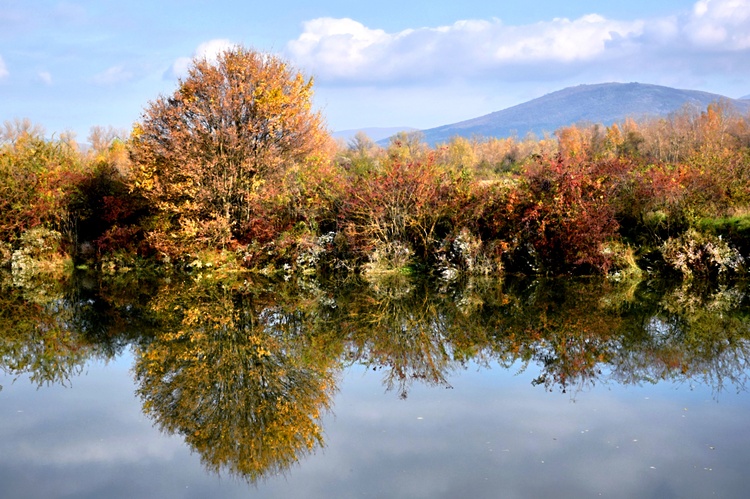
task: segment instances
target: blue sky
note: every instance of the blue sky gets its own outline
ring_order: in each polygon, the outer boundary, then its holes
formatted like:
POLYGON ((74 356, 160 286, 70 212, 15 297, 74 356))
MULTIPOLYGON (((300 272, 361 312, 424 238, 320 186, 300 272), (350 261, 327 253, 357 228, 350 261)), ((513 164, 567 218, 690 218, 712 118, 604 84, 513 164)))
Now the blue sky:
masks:
POLYGON ((0 121, 26 117, 46 128, 49 135, 72 129, 83 142, 93 124, 130 129, 150 100, 173 91, 191 56, 209 56, 233 43, 279 54, 315 78, 315 101, 332 131, 365 127, 407 126, 429 128, 487 114, 571 85, 612 81, 650 83, 708 91, 736 98, 750 93, 750 0, 630 0, 626 2, 537 0, 517 1, 456 0, 358 2, 335 0, 269 2, 216 0, 142 1, 72 0, 68 1, 0 0, 0 121))

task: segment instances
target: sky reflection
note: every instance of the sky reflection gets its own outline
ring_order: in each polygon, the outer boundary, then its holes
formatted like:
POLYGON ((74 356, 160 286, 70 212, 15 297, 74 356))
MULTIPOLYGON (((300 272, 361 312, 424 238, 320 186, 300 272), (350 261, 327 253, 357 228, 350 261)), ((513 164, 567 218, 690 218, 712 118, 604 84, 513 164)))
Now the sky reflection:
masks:
POLYGON ((66 387, 56 385, 38 388, 22 377, 13 382, 5 376, 0 383, 0 497, 243 497, 266 498, 391 497, 395 498, 478 497, 701 497, 743 497, 749 481, 745 476, 750 454, 746 417, 750 400, 746 393, 723 392, 717 397, 709 387, 666 384, 640 386, 603 385, 573 395, 531 386, 535 370, 469 367, 450 376, 451 389, 414 384, 403 401, 396 390, 385 391, 381 373, 354 365, 342 377, 332 412, 323 418, 326 446, 279 477, 267 477, 253 486, 237 479, 208 473, 179 437, 161 434, 142 411, 126 358, 108 364, 92 363, 66 387))
POLYGON ((140 403, 134 394, 133 380, 129 370, 132 359, 124 358, 106 365, 96 362, 88 364, 82 375, 72 379, 67 387, 56 385, 38 387, 22 375, 14 382, 7 376, 0 378, 3 389, 0 393, 0 488, 0 497, 17 498, 58 498, 205 497, 206 492, 216 492, 216 497, 245 497, 246 484, 239 488, 233 484, 218 480, 204 471, 197 456, 192 456, 180 437, 162 435, 143 414, 140 403), (231 496, 232 488, 240 495, 231 496))
MULTIPOLYGON (((329 434, 329 447, 341 445, 354 477, 358 497, 458 497, 516 497, 596 497, 600 493, 612 497, 702 497, 718 492, 727 497, 741 497, 747 483, 741 478, 747 438, 743 436, 746 395, 726 397, 719 403, 711 399, 711 392, 676 390, 668 386, 598 388, 572 399, 569 395, 544 392, 540 387, 531 388, 531 372, 514 377, 511 370, 474 371, 470 369, 451 380, 454 390, 437 390, 417 386, 406 402, 375 400, 362 394, 377 392, 377 385, 367 390, 345 386, 337 406, 336 428, 348 435, 338 442, 329 434)), ((320 492, 318 498, 334 491, 320 492)))

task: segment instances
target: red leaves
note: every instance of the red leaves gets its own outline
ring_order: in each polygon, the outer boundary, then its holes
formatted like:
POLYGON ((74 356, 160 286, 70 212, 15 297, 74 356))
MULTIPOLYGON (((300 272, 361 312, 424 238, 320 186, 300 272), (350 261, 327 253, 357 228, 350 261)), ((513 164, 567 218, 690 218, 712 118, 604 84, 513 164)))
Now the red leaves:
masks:
POLYGON ((340 225, 349 238, 349 244, 359 252, 366 253, 379 245, 396 242, 405 245, 422 259, 428 259, 439 241, 441 231, 453 226, 455 219, 461 211, 459 188, 460 180, 451 176, 447 170, 439 167, 429 160, 422 162, 406 162, 395 159, 385 161, 380 169, 360 175, 352 175, 343 196, 340 214, 340 225))
POLYGON ((607 195, 609 186, 594 164, 581 163, 571 166, 561 159, 541 158, 526 170, 521 190, 520 237, 528 241, 534 249, 545 271, 555 273, 567 271, 575 267, 586 266, 597 271, 606 272, 611 264, 608 255, 601 250, 606 243, 617 238, 617 223, 607 195))
POLYGON ((41 139, 29 139, 10 148, 0 151, 0 240, 11 241, 29 229, 42 226, 63 232, 70 230, 71 213, 70 208, 78 194, 80 185, 84 175, 81 170, 80 159, 75 150, 60 142, 45 141, 41 139))

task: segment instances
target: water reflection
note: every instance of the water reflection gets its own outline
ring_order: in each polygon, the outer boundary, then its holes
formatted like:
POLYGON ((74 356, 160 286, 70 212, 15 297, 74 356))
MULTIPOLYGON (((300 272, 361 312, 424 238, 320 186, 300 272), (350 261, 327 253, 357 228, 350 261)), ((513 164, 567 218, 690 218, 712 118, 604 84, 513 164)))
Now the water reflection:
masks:
POLYGON ((24 283, 25 287, 14 287, 10 278, 0 273, 0 369, 15 376, 27 373, 33 382, 39 385, 52 384, 65 384, 72 377, 80 373, 88 361, 95 359, 110 360, 121 354, 130 343, 148 329, 146 321, 137 316, 141 309, 133 307, 135 297, 131 295, 111 295, 104 297, 99 294, 98 283, 84 276, 73 282, 60 282, 41 279, 24 283), (137 334, 132 328, 134 321, 144 327, 137 334))
POLYGON ((92 275, 80 284, 35 292, 6 285, 0 298, 0 367, 12 375, 28 374, 36 384, 64 383, 92 359, 111 359, 128 347, 135 349, 133 370, 144 412, 166 433, 180 435, 210 471, 231 473, 252 482, 283 471, 324 444, 321 418, 330 408, 341 374, 348 366, 359 365, 382 372, 384 387, 405 399, 416 384, 450 387, 451 374, 472 365, 519 366, 533 374, 531 384, 573 395, 600 383, 649 384, 666 380, 709 385, 716 394, 728 388, 744 391, 748 374, 750 323, 746 282, 723 287, 647 282, 636 285, 599 280, 477 280, 437 289, 429 283, 402 278, 371 284, 353 284, 326 287, 314 282, 288 283, 242 283, 193 277, 119 282, 92 275))
POLYGON ((318 355, 297 323, 296 313, 252 294, 232 293, 221 286, 192 283, 182 286, 168 286, 151 305, 163 318, 160 332, 139 349, 134 369, 145 412, 165 431, 182 435, 191 448, 199 452, 206 467, 216 472, 224 470, 255 480, 267 473, 277 473, 283 471, 305 454, 322 444, 321 412, 328 408, 333 387, 333 360, 318 355))

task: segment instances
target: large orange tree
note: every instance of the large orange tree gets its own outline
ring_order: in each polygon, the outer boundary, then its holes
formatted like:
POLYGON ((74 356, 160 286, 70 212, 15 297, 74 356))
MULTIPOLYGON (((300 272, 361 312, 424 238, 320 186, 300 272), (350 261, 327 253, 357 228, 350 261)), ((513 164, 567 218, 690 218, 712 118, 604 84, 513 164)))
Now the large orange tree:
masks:
POLYGON ((292 167, 322 161, 328 137, 320 116, 311 106, 312 81, 278 57, 237 46, 219 55, 216 60, 196 59, 172 96, 162 96, 150 103, 132 132, 133 185, 151 204, 157 214, 150 232, 151 239, 157 248, 168 253, 177 253, 194 248, 222 247, 236 239, 247 239, 255 200, 269 178, 292 167))

